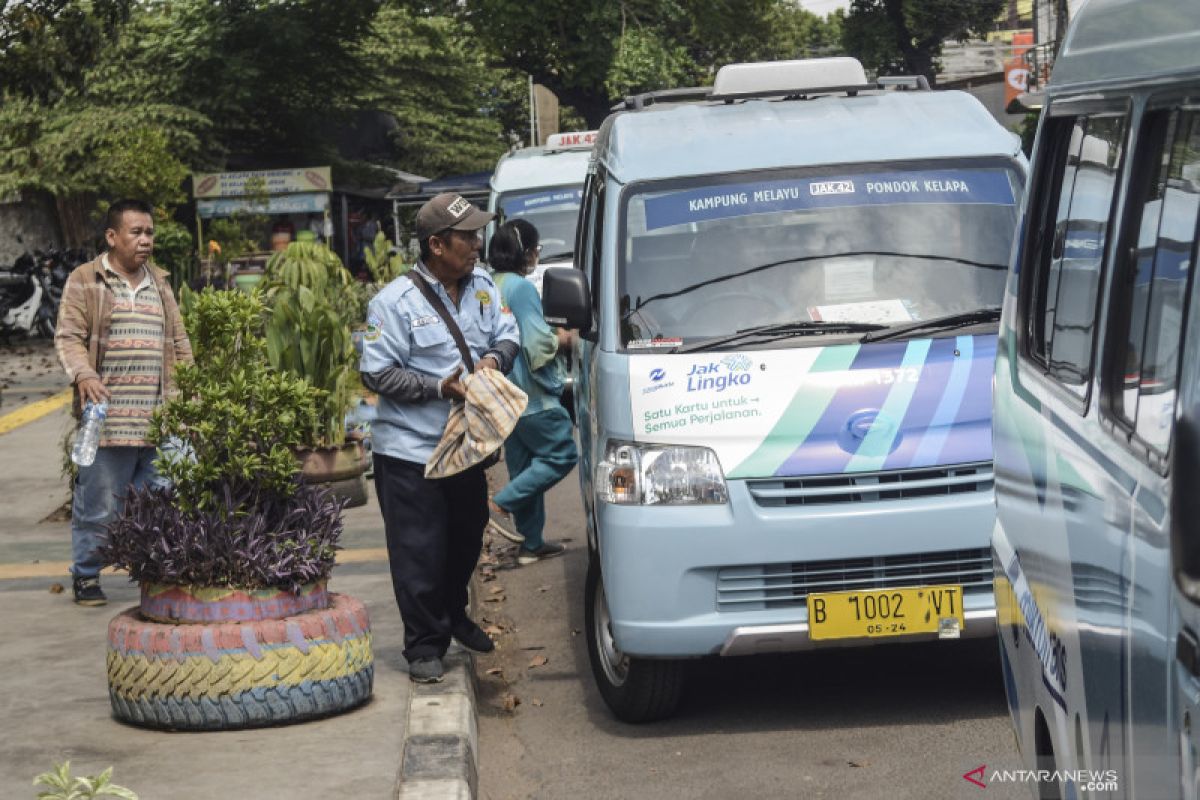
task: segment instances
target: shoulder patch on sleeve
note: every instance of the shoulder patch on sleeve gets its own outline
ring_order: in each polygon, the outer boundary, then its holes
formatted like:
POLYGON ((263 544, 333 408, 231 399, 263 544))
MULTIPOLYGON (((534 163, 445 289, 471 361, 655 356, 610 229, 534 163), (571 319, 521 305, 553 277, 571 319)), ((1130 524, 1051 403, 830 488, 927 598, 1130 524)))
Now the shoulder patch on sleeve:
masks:
POLYGON ((364 335, 364 341, 369 342, 373 342, 377 341, 382 337, 383 321, 381 315, 377 312, 373 311, 368 314, 366 333, 364 335))

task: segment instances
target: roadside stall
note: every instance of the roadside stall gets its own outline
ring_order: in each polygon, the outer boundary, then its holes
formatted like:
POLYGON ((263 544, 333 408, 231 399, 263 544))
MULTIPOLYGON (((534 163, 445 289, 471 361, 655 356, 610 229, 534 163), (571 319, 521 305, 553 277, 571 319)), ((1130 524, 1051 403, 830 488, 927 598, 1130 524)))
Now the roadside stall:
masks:
POLYGON ((246 224, 243 229, 252 246, 250 251, 225 260, 228 270, 225 280, 247 287, 257 282, 272 252, 286 248, 289 243, 298 238, 328 241, 334 237, 334 226, 330 211, 333 188, 330 166, 217 173, 193 175, 194 196, 196 200, 198 245, 201 260, 206 259, 210 236, 205 234, 218 219, 245 220, 264 217, 268 220, 265 231, 246 224))
POLYGON ((387 199, 392 200, 392 211, 395 228, 394 241, 397 246, 402 246, 402 219, 411 221, 417 208, 436 195, 445 192, 453 192, 479 205, 485 205, 490 191, 489 182, 492 172, 477 172, 448 176, 431 180, 425 179, 418 183, 399 181, 387 195, 387 199), (406 212, 402 218, 402 211, 406 212))

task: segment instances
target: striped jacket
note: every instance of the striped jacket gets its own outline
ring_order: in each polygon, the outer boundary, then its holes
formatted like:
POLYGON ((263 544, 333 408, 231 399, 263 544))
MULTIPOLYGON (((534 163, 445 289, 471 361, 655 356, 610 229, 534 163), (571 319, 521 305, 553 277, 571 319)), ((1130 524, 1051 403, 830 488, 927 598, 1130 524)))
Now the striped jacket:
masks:
MULTIPOLYGON (((107 345, 115 296, 105 280, 102 258, 98 257, 74 269, 68 279, 63 292, 54 338, 56 353, 72 384, 76 388, 73 407, 76 418, 81 414, 81 402, 77 387, 80 380, 99 377, 107 345)), ((148 265, 163 305, 163 398, 169 397, 173 392, 173 373, 176 362, 191 363, 192 351, 178 306, 167 279, 168 273, 158 267, 148 265)))

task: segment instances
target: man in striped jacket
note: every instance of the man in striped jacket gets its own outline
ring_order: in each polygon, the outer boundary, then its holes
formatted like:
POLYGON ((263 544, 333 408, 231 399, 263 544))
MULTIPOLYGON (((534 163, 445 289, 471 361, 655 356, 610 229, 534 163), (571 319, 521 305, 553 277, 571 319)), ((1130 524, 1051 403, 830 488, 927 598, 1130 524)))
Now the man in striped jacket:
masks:
POLYGON ((99 581, 101 565, 98 552, 106 526, 121 510, 122 498, 130 486, 142 486, 158 479, 153 463, 157 452, 148 439, 151 414, 170 392, 175 363, 192 361, 191 347, 166 272, 150 263, 154 240, 154 224, 151 205, 139 200, 120 200, 109 207, 106 222, 107 251, 73 271, 64 289, 55 336, 56 352, 75 390, 74 410, 77 418, 85 402, 108 403, 108 411, 94 463, 79 468, 72 504, 72 570, 75 603, 94 607, 107 603, 99 581))

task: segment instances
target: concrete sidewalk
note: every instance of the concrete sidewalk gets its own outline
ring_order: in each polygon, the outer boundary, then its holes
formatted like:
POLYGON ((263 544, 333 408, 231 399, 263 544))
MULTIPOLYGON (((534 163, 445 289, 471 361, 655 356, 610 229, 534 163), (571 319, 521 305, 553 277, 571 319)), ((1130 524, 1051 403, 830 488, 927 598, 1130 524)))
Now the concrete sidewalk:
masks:
POLYGON ((67 568, 70 556, 69 522, 47 520, 68 498, 58 443, 72 424, 65 408, 0 436, 0 606, 8 633, 0 638, 0 716, 5 722, 0 744, 0 798, 35 798, 32 777, 69 758, 74 775, 93 775, 112 765, 114 782, 136 791, 143 800, 195 800, 231 797, 268 800, 301 796, 327 798, 473 798, 477 748, 474 698, 469 660, 462 652, 449 656, 447 683, 432 688, 412 686, 402 654, 403 631, 392 593, 380 514, 373 495, 368 505, 346 512, 345 553, 331 580, 330 589, 355 596, 366 604, 372 623, 375 670, 373 699, 359 709, 327 719, 276 728, 210 733, 164 733, 131 727, 111 717, 105 670, 107 625, 112 616, 138 603, 137 588, 122 575, 106 575, 103 584, 110 601, 108 607, 84 608, 73 605, 67 568))

